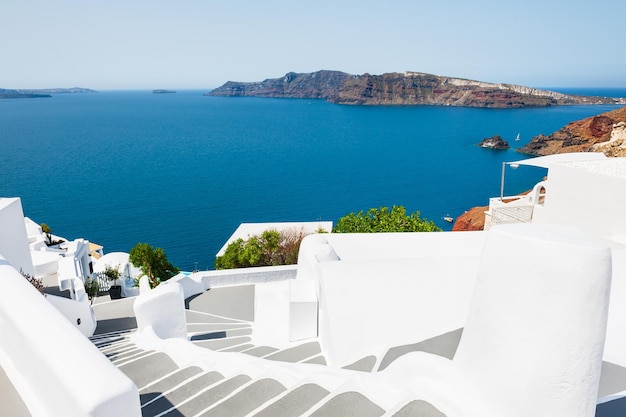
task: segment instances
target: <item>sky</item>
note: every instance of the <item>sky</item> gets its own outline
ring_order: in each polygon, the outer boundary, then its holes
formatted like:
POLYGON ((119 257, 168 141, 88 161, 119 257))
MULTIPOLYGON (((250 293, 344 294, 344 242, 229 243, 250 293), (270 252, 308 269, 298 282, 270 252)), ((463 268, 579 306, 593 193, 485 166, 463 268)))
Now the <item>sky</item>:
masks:
POLYGON ((626 38, 624 34, 626 7, 625 0, 446 0, 311 1, 285 0, 4 0, 0 6, 0 88, 46 88, 79 86, 99 90, 137 89, 212 89, 228 81, 255 81, 279 77, 288 72, 311 72, 323 69, 338 70, 354 74, 414 71, 491 82, 500 82, 536 87, 626 87, 626 38))

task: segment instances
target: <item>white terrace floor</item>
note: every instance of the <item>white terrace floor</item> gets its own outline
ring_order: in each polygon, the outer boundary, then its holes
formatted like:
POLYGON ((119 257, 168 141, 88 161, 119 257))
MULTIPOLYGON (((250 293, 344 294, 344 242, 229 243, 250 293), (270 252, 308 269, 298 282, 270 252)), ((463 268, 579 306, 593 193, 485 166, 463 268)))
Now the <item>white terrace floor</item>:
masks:
MULTIPOLYGON (((341 370, 331 370, 325 366, 326 360, 318 342, 314 339, 280 348, 253 343, 255 285, 216 288, 186 300, 187 330, 191 343, 214 352, 218 357, 216 366, 201 359, 188 361, 188 365, 180 366, 164 351, 143 350, 132 339, 136 326, 132 305, 135 298, 111 301, 106 297, 99 297, 94 305, 94 311, 98 320, 98 328, 91 340, 106 356, 136 384, 139 390, 143 416, 313 416, 319 417, 342 416, 405 416, 442 417, 443 413, 424 401, 412 401, 401 406, 389 406, 377 396, 368 395, 368 390, 349 390, 340 388, 355 373, 376 372, 384 369, 396 359, 411 351, 420 350, 450 358, 454 356, 462 328, 431 339, 389 349, 381 358, 365 357, 341 370), (272 364, 282 362, 304 364, 306 372, 286 378, 278 371, 272 370, 272 364), (330 371, 322 379, 335 381, 321 385, 306 376, 312 370, 321 374, 330 371), (232 366, 225 366, 224 362, 232 362, 232 366)), ((604 362, 600 397, 626 390, 626 369, 604 362)), ((626 414, 626 401, 622 400, 598 405, 596 417, 622 416, 626 414)), ((299 372, 297 365, 288 372, 299 372)))

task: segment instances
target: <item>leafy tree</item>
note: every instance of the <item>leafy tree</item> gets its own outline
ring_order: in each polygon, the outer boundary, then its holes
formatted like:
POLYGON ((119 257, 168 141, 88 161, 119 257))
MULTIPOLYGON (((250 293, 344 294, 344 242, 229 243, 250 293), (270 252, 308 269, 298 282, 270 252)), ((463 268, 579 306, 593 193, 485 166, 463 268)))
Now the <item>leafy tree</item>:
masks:
POLYGON ((42 231, 46 236, 47 240, 46 244, 51 245, 52 241, 52 235, 51 237, 52 230, 46 223, 42 223, 40 226, 42 230, 42 231))
POLYGON ((288 265, 297 263, 299 248, 301 241, 307 235, 303 231, 291 230, 286 230, 279 232, 275 230, 268 230, 259 235, 252 236, 248 240, 238 239, 228 245, 223 255, 216 258, 215 263, 215 269, 229 269, 250 267, 280 265, 288 265))
POLYGON ((135 266, 140 268, 145 275, 148 276, 151 288, 156 287, 162 281, 167 280, 177 274, 180 270, 169 262, 163 248, 154 248, 150 245, 146 243, 139 243, 130 250, 129 257, 130 262, 135 266))
POLYGON ((100 286, 98 281, 95 279, 89 278, 84 281, 84 286, 86 294, 87 294, 91 304, 92 304, 94 299, 98 294, 100 290, 100 286))
POLYGON ((403 206, 392 206, 391 211, 387 207, 371 208, 366 212, 351 213, 339 219, 336 225, 333 229, 333 233, 368 233, 391 232, 423 232, 442 231, 433 222, 426 219, 420 218, 420 212, 408 214, 403 206))
POLYGON ((62 239, 58 240, 53 240, 52 237, 52 233, 53 231, 47 224, 43 223, 40 226, 42 230, 42 231, 45 235, 47 241, 45 242, 47 246, 53 246, 64 242, 62 239))

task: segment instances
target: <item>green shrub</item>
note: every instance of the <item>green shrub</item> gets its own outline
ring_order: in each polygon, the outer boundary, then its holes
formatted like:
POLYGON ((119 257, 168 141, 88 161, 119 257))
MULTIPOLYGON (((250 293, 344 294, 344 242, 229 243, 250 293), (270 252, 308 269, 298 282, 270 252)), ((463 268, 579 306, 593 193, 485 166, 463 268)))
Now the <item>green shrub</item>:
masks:
POLYGON ((289 229, 280 232, 276 230, 269 230, 264 232, 260 235, 251 236, 247 241, 239 238, 228 245, 223 255, 216 258, 215 263, 215 269, 228 269, 263 266, 286 265, 296 264, 298 259, 299 247, 302 240, 306 235, 305 231, 289 229))
POLYGON ((420 212, 411 213, 407 215, 406 210, 403 206, 392 206, 391 211, 387 207, 371 208, 366 212, 351 213, 339 219, 336 225, 333 229, 333 233, 368 233, 391 232, 425 232, 442 231, 433 222, 426 219, 420 218, 420 212))

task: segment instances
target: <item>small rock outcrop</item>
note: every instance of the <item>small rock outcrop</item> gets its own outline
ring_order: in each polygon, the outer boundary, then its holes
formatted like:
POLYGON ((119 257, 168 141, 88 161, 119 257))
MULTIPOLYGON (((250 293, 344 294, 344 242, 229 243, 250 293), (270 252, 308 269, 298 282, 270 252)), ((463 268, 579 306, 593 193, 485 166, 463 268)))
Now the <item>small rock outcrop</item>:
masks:
POLYGON ((511 148, 507 141, 503 140, 502 136, 496 135, 488 138, 484 138, 479 144, 480 147, 485 148, 499 150, 505 150, 511 148))

